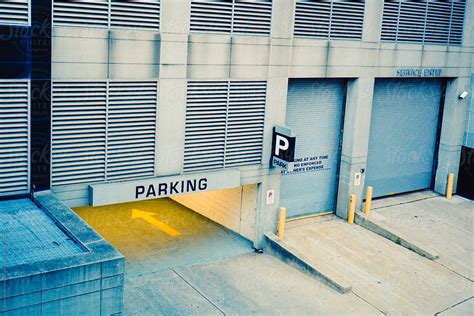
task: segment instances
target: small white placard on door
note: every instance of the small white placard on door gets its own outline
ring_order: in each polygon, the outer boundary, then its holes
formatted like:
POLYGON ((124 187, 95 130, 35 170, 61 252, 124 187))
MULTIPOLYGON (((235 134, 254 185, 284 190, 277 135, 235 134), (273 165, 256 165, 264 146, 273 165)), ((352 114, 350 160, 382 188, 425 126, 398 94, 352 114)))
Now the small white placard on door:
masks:
POLYGON ((267 190, 266 195, 266 204, 269 205, 273 204, 274 202, 275 190, 271 189, 273 190, 267 190))

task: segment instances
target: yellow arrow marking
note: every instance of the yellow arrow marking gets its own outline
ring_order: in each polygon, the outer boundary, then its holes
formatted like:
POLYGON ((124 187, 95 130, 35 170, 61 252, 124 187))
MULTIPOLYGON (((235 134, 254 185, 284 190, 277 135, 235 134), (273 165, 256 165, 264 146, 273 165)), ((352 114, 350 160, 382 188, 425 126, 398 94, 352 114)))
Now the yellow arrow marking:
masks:
POLYGON ((135 219, 140 218, 144 220, 157 228, 167 234, 173 237, 176 237, 181 235, 181 233, 168 225, 158 220, 153 217, 155 214, 150 212, 143 211, 135 209, 132 209, 132 219, 135 219))

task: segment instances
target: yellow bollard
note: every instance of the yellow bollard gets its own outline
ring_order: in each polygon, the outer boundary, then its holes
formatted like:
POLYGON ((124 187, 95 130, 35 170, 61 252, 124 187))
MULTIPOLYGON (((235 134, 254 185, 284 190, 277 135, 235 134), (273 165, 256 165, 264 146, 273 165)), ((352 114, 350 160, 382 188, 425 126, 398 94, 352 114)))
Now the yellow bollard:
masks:
POLYGON ((353 224, 354 222, 355 211, 356 201, 356 195, 354 194, 353 193, 350 197, 350 201, 348 213, 348 222, 349 224, 353 224))
POLYGON ((285 239, 284 238, 285 229, 286 217, 286 208, 282 207, 281 206, 280 211, 278 225, 278 238, 281 240, 285 239))
POLYGON ((373 193, 373 189, 370 185, 369 187, 368 185, 366 193, 366 198, 364 210, 364 214, 367 216, 369 216, 371 212, 371 206, 373 193))
POLYGON ((452 197, 453 189, 454 179, 454 175, 453 173, 449 173, 448 176, 447 189, 446 193, 446 197, 449 201, 452 197))

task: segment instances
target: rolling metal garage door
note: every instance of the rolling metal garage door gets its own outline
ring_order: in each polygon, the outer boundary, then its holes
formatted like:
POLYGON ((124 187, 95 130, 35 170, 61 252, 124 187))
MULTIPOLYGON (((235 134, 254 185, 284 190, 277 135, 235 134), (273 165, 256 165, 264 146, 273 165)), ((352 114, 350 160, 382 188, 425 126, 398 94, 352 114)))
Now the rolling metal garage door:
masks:
POLYGON ((374 197, 386 196, 391 194, 407 192, 430 188, 432 183, 435 156, 442 89, 442 81, 433 79, 381 79, 376 81, 373 104, 370 135, 366 185, 374 186, 374 197))
POLYGON ((289 85, 286 120, 286 125, 296 132, 295 172, 284 174, 282 178, 280 206, 287 208, 288 217, 295 217, 312 214, 334 211, 337 190, 340 155, 340 148, 342 137, 342 129, 345 94, 345 85, 343 80, 337 80, 294 79, 289 81, 289 85))

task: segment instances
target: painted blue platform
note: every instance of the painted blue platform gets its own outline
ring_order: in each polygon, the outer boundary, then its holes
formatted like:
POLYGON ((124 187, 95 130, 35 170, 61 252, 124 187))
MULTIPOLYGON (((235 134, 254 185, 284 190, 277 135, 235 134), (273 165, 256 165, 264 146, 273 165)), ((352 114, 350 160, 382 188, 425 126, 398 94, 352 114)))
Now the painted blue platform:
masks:
POLYGON ((0 267, 12 267, 18 265, 53 259, 61 258, 86 252, 88 251, 80 246, 73 240, 48 216, 32 202, 28 199, 21 199, 17 200, 0 201, 0 267))

